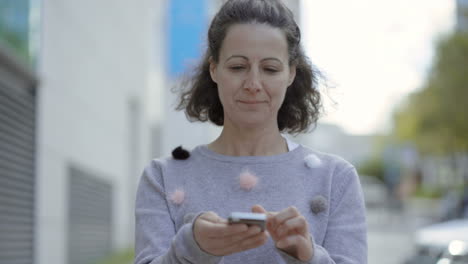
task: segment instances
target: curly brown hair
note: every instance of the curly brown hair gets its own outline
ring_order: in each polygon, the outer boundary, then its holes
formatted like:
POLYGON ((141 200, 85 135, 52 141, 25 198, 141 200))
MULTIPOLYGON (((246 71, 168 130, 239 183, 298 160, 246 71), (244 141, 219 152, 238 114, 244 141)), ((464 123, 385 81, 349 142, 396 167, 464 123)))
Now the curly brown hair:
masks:
POLYGON ((209 58, 212 58, 215 63, 219 62, 219 56, 222 43, 230 26, 234 24, 263 23, 282 30, 285 34, 288 46, 289 64, 296 66, 296 75, 294 81, 287 89, 284 101, 279 110, 277 119, 279 131, 293 133, 306 132, 311 125, 315 126, 318 119, 322 112, 322 101, 318 86, 318 81, 322 76, 319 71, 315 69, 305 54, 300 44, 301 36, 300 30, 294 19, 293 13, 279 0, 229 0, 221 8, 212 20, 208 33, 208 47, 200 63, 195 69, 193 74, 181 84, 180 100, 176 108, 178 110, 184 110, 189 120, 204 122, 208 120, 221 127, 224 122, 224 111, 218 93, 217 84, 211 79, 209 58))

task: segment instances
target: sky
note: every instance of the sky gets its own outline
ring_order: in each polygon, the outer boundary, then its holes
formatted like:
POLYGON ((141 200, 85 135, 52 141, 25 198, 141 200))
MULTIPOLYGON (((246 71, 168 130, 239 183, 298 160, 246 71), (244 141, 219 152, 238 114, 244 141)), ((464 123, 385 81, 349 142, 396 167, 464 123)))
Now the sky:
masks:
POLYGON ((354 0, 350 1, 336 0, 301 0, 301 25, 304 47, 313 64, 327 76, 327 87, 321 86, 325 99, 326 114, 322 121, 339 125, 347 132, 353 134, 387 133, 391 128, 391 115, 396 106, 411 92, 422 86, 433 56, 434 45, 439 38, 451 30, 455 22, 455 0, 354 0))

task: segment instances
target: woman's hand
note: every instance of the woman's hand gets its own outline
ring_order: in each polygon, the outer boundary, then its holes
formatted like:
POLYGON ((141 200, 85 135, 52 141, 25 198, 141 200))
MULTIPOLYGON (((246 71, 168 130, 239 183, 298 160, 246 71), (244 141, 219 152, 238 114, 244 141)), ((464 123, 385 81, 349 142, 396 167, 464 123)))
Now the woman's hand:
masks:
POLYGON ((252 212, 259 213, 263 213, 267 214, 267 222, 266 226, 268 231, 275 243, 276 247, 282 250, 292 256, 302 261, 308 261, 313 257, 314 253, 313 246, 312 244, 307 221, 295 207, 289 207, 279 212, 267 212, 261 205, 256 205, 252 207, 252 212))
POLYGON ((201 249, 210 254, 217 256, 223 256, 259 247, 267 242, 268 236, 267 232, 262 232, 259 226, 248 226, 245 224, 228 224, 227 220, 220 217, 215 212, 206 212, 199 216, 194 223, 194 237, 201 249))

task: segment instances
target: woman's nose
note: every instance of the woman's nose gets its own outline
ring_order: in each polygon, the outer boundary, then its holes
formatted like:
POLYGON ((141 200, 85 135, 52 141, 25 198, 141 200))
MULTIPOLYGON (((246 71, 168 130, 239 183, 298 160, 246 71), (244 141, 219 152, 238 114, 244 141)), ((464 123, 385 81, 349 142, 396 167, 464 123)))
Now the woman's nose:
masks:
POLYGON ((247 92, 252 93, 258 93, 261 89, 261 82, 259 74, 253 70, 251 70, 248 74, 247 78, 244 83, 244 88, 247 92))

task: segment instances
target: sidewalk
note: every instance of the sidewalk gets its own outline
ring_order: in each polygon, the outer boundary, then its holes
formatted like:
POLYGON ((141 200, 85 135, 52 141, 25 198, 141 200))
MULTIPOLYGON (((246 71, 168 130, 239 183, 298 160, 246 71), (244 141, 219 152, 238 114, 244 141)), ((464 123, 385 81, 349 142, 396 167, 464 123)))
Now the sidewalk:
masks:
POLYGON ((438 204, 433 201, 417 200, 413 200, 405 203, 401 210, 392 210, 385 206, 367 210, 368 234, 368 246, 369 264, 400 264, 412 254, 414 249, 414 242, 413 238, 415 231, 424 226, 429 225, 435 221, 438 210, 438 204))

